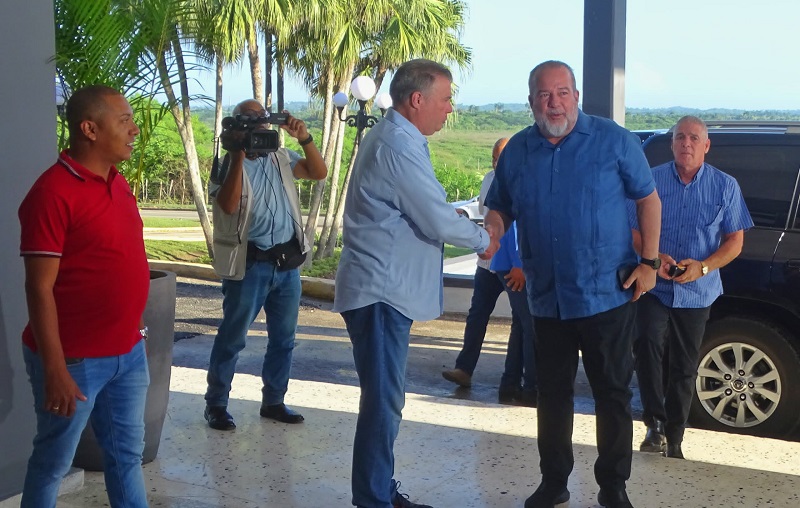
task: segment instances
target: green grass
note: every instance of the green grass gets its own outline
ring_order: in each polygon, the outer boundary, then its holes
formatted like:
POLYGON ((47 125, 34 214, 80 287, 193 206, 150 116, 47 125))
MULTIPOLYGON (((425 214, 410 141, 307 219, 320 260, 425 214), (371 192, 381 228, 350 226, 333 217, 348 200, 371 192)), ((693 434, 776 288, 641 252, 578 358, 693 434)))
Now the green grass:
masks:
POLYGON ((148 259, 195 263, 210 263, 211 259, 208 255, 205 242, 201 241, 150 240, 145 239, 145 248, 148 259))
POLYGON ((152 228, 168 228, 191 227, 200 227, 199 219, 170 218, 154 217, 143 217, 142 219, 145 227, 152 228))
MULTIPOLYGON (((145 246, 148 259, 192 263, 210 264, 211 260, 207 253, 205 242, 191 241, 159 240, 145 240, 145 246)), ((341 248, 336 248, 333 257, 315 261, 310 268, 300 271, 303 276, 333 279, 335 276, 341 253, 341 248)), ((444 253, 445 258, 456 257, 472 253, 472 249, 460 248, 445 244, 444 253)))
POLYGON ((494 144, 499 138, 512 136, 517 131, 473 131, 443 130, 429 137, 430 150, 438 164, 470 172, 477 172, 483 175, 491 169, 491 154, 494 144))
POLYGON ((449 258, 457 257, 474 253, 473 249, 463 248, 457 247, 449 245, 444 245, 444 256, 446 259, 449 258))

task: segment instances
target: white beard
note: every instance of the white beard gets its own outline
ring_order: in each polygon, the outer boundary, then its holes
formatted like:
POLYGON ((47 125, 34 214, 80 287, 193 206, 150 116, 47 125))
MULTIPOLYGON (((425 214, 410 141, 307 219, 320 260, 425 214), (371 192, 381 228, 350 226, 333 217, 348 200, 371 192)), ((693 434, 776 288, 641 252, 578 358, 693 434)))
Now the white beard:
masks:
POLYGON ((534 113, 535 122, 544 136, 548 138, 560 138, 566 135, 570 129, 570 124, 574 125, 577 120, 577 109, 573 119, 568 113, 565 117, 562 122, 551 122, 545 113, 540 115, 535 112, 534 113))

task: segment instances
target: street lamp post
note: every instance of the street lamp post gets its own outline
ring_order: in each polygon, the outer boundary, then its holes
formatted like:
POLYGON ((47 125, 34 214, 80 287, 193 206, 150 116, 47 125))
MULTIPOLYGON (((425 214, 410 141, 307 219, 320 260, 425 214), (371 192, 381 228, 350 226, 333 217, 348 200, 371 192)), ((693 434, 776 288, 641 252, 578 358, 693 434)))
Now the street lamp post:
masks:
MULTIPOLYGON (((356 145, 360 144, 363 132, 366 128, 373 127, 378 121, 377 117, 367 114, 366 109, 366 104, 375 95, 376 89, 374 81, 369 76, 358 76, 351 82, 351 92, 358 102, 359 108, 356 114, 345 116, 345 109, 349 103, 348 95, 340 91, 333 96, 333 102, 338 112, 339 119, 348 125, 357 129, 356 138, 356 145)), ((391 99, 389 94, 383 93, 376 96, 375 105, 379 107, 383 115, 386 109, 391 106, 391 99)))

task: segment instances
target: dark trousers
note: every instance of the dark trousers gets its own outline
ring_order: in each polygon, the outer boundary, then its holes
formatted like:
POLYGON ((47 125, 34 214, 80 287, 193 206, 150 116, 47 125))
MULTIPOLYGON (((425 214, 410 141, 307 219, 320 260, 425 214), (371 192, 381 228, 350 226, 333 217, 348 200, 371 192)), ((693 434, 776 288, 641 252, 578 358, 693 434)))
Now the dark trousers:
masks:
POLYGON ((653 426, 656 420, 664 421, 668 443, 681 444, 690 407, 693 387, 697 373, 699 349, 710 313, 710 308, 686 309, 669 308, 654 296, 647 293, 639 300, 637 311, 637 329, 634 344, 635 366, 644 412, 643 419, 646 425, 653 426), (666 389, 664 385, 664 368, 667 364, 666 389), (666 348, 668 357, 667 362, 663 361, 666 348))
POLYGON ((518 388, 522 384, 523 390, 528 391, 536 390, 535 348, 535 333, 532 316, 529 309, 527 295, 525 288, 520 291, 513 291, 507 285, 505 277, 510 271, 498 271, 495 275, 502 284, 508 297, 512 313, 512 321, 510 329, 504 372, 501 378, 500 387, 518 388))
POLYGON ((538 444, 543 482, 550 491, 565 488, 574 464, 572 441, 574 409, 574 383, 579 360, 578 351, 582 351, 582 360, 595 400, 598 457, 594 469, 596 479, 600 487, 609 489, 624 488, 631 471, 633 426, 630 402, 632 394, 629 387, 633 372, 632 340, 635 317, 635 306, 627 303, 619 307, 587 318, 568 320, 535 318, 537 379, 539 388, 538 407, 538 444))
POLYGON ((474 277, 474 286, 471 304, 466 320, 464 335, 464 345, 456 360, 455 366, 471 375, 475 370, 484 340, 489 320, 498 299, 504 290, 504 286, 495 273, 483 268, 477 267, 474 277))

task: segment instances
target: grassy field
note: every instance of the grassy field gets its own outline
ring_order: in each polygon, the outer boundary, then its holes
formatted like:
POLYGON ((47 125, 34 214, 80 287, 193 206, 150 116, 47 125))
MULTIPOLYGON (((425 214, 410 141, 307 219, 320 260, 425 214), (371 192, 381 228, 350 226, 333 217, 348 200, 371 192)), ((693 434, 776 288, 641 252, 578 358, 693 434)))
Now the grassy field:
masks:
POLYGON ((168 228, 191 227, 200 227, 199 219, 166 218, 158 217, 143 217, 142 219, 145 227, 150 228, 168 228))
POLYGON ((491 154, 492 148, 497 139, 504 137, 509 137, 516 132, 488 131, 471 131, 443 130, 428 138, 431 152, 437 163, 460 169, 464 171, 475 172, 483 175, 491 169, 491 154))
MULTIPOLYGON (((189 241, 155 240, 145 240, 145 247, 148 259, 193 263, 209 264, 211 260, 207 253, 205 242, 189 241)), ((310 268, 302 271, 302 275, 306 276, 326 278, 334 278, 342 249, 337 248, 333 257, 314 262, 310 268)), ((472 253, 472 250, 446 245, 444 251, 445 258, 456 257, 472 253)))

